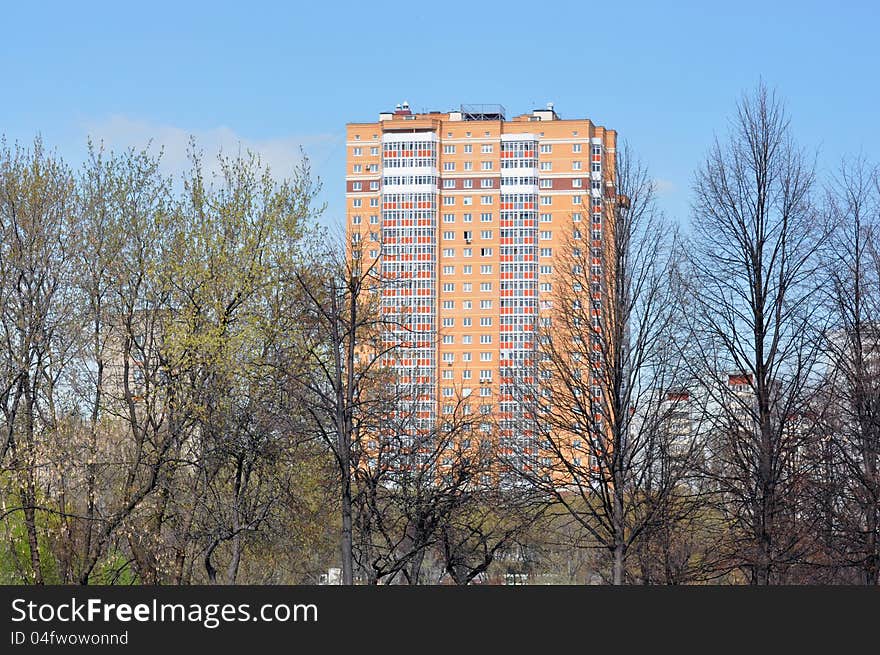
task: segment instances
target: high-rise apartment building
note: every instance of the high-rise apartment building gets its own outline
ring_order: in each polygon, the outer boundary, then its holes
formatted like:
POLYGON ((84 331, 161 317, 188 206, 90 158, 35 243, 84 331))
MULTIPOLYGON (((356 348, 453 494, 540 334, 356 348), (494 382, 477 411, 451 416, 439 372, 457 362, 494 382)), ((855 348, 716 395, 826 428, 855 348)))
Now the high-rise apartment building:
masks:
MULTIPOLYGON (((613 168, 617 133, 583 119, 560 119, 552 105, 507 119, 500 105, 463 105, 459 111, 414 114, 405 103, 371 123, 352 123, 347 126, 346 198, 348 239, 368 262, 376 262, 383 281, 380 289, 382 312, 397 319, 390 322, 384 340, 400 346, 384 363, 396 371, 400 383, 408 387, 414 430, 430 430, 459 407, 477 417, 480 432, 495 434, 506 455, 538 456, 531 423, 538 389, 537 331, 550 310, 559 251, 576 239, 596 255, 593 266, 601 266, 600 252, 608 238, 603 199, 614 196, 613 168)), ((586 291, 594 302, 600 300, 598 285, 586 291)))

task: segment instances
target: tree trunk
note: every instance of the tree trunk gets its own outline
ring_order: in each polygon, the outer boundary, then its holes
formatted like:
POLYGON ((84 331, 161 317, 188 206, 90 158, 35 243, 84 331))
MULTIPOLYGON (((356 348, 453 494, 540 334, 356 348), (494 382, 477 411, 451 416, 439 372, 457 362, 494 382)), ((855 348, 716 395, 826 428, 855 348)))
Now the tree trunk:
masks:
POLYGON ((623 491, 619 483, 614 490, 614 506, 613 504, 614 516, 612 517, 614 528, 614 540, 612 574, 612 584, 616 586, 624 585, 624 559, 625 555, 624 512, 624 506, 623 491))
MULTIPOLYGON (((343 474, 342 495, 342 523, 341 546, 342 570, 342 585, 353 585, 353 562, 352 539, 352 500, 350 475, 343 474)), ((348 470, 347 462, 344 469, 348 470)))

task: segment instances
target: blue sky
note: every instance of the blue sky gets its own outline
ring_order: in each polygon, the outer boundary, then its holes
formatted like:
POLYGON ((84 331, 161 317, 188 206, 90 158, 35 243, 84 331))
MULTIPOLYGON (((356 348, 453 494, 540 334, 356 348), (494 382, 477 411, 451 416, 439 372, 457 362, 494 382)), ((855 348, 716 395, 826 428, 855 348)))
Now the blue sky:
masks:
POLYGON ((392 3, 384 2, 90 2, 7 3, 0 13, 4 27, 0 44, 0 131, 10 140, 30 141, 38 132, 72 162, 82 158, 88 134, 114 146, 145 145, 149 138, 166 146, 169 172, 181 168, 187 135, 195 135, 207 150, 244 146, 258 150, 279 173, 296 161, 302 145, 323 181, 328 223, 336 223, 343 208, 344 126, 348 121, 366 121, 406 99, 415 110, 448 110, 462 103, 501 103, 511 115, 553 102, 562 117, 586 117, 616 130, 638 151, 658 181, 663 209, 684 223, 688 220, 691 178, 716 133, 723 133, 738 96, 762 78, 786 99, 796 137, 811 152, 817 152, 820 174, 829 170, 848 152, 880 161, 880 56, 878 46, 879 3, 874 0, 827 2, 545 2, 392 3))

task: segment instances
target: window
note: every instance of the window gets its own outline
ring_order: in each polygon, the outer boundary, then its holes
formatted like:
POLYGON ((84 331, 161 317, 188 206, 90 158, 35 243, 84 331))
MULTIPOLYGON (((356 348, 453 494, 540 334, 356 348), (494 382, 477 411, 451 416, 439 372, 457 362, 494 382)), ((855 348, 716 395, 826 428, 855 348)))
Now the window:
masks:
POLYGON ((474 188, 473 187, 473 180, 471 179, 467 179, 463 180, 463 188, 468 189, 474 188))
POLYGON ((443 184, 443 188, 446 189, 454 189, 455 187, 455 180, 453 179, 444 179, 443 184))
POLYGON ((444 145, 444 149, 443 150, 444 154, 455 154, 456 149, 455 145, 444 145))
POLYGON ((582 168, 582 162, 578 161, 573 161, 572 164, 572 170, 581 170, 582 168))
MULTIPOLYGON (((471 144, 465 144, 463 150, 464 153, 468 154, 472 153, 473 147, 471 144)), ((468 133, 467 136, 470 136, 470 133, 468 133)))
POLYGON ((601 172, 601 163, 599 162, 592 162, 591 168, 592 172, 601 172))
POLYGON ((483 292, 490 292, 492 289, 492 283, 490 282, 484 282, 480 283, 480 291, 483 292))
POLYGON ((551 189, 553 186, 553 180, 551 179, 541 179, 540 182, 540 188, 545 189, 551 189))
POLYGON ((472 377, 472 371, 469 369, 464 369, 466 370, 462 370, 462 379, 467 380, 471 379, 472 377))
POLYGON ((379 205, 379 199, 374 197, 370 199, 370 207, 378 207, 379 205))
POLYGON ((546 162, 540 162, 540 170, 544 171, 548 171, 552 170, 552 163, 550 162, 544 161, 546 162))
POLYGON ((481 147, 481 153, 488 154, 486 153, 491 153, 493 152, 493 148, 492 144, 483 144, 481 147))
POLYGON ((539 256, 544 257, 552 257, 552 248, 541 248, 539 252, 539 256))
POLYGON ((471 310, 472 308, 472 301, 468 300, 466 300, 462 302, 462 308, 465 310, 471 310))
POLYGON ((455 288, 455 284, 453 283, 444 283, 443 286, 443 291, 446 292, 454 292, 455 288))
POLYGON ((490 369, 488 370, 480 370, 480 380, 483 381, 487 381, 492 379, 492 370, 490 369))
POLYGON ((447 266, 443 266, 443 274, 446 275, 450 275, 454 274, 454 266, 453 266, 445 265, 447 266))
POLYGON ((539 286, 539 290, 542 292, 550 292, 552 291, 552 287, 551 283, 548 283, 544 282, 546 283, 541 283, 539 286))
POLYGON ((464 213, 466 214, 463 214, 463 222, 468 223, 472 222, 472 214, 468 213, 464 213))
POLYGON ((480 343, 483 344, 491 344, 492 342, 492 335, 490 334, 482 334, 484 335, 480 335, 480 343))
POLYGON ((572 203, 577 205, 581 204, 582 200, 582 199, 580 195, 576 195, 572 196, 572 203))
POLYGON ((379 155, 379 148, 376 146, 374 146, 370 148, 370 155, 375 156, 379 155))
POLYGON ((480 388, 480 394, 478 394, 482 397, 486 397, 491 396, 491 388, 486 386, 480 388))
POLYGON ((472 343, 472 335, 466 335, 462 337, 462 344, 463 344, 467 345, 472 343))
POLYGON ((468 275, 472 274, 472 265, 464 265, 463 268, 463 274, 468 275))
POLYGON ((446 206, 454 206, 455 204, 455 197, 453 196, 444 196, 443 201, 443 205, 446 206))
POLYGON ((580 153, 582 148, 582 145, 578 143, 574 144, 572 149, 573 153, 580 153))
POLYGON ((492 239, 492 230, 483 230, 480 232, 481 238, 482 239, 492 239))
POLYGON ((455 319, 452 317, 446 317, 442 319, 442 323, 443 327, 454 327, 455 323, 455 319))
POLYGON ((491 361, 492 361, 492 353, 490 352, 481 352, 480 355, 480 361, 486 362, 491 361))
POLYGON ((354 198, 352 202, 352 206, 355 207, 361 207, 362 205, 362 199, 358 198, 354 198))
POLYGON ((581 217, 582 219, 581 213, 576 212, 572 214, 572 221, 575 222, 581 222, 581 217))
POLYGON ((472 171, 473 169, 473 163, 469 161, 465 162, 464 163, 464 171, 472 171))
POLYGON ((455 236, 455 232, 453 231, 444 231, 443 234, 443 239, 446 240, 454 240, 455 236))
POLYGON ((582 186, 582 180, 579 178, 574 178, 576 179, 572 179, 572 188, 581 188, 582 186))
POLYGON ((541 144, 540 147, 540 152, 545 154, 553 152, 552 151, 552 144, 541 144))
POLYGON ((444 369, 442 372, 442 379, 453 379, 453 371, 449 369, 444 369))
POLYGON ((454 344, 454 335, 444 335, 442 341, 443 344, 454 344))
POLYGON ((371 214, 369 223, 375 225, 379 223, 378 215, 372 215, 371 214))
POLYGON ((490 247, 485 247, 480 249, 480 253, 481 257, 487 257, 492 256, 494 250, 490 247))
POLYGON ((484 205, 491 205, 493 204, 493 200, 492 196, 487 195, 483 195, 482 197, 481 195, 481 204, 484 205))
POLYGON ((443 390, 443 396, 446 397, 453 397, 454 395, 454 388, 452 387, 444 387, 443 390))
POLYGON ((472 205, 473 200, 471 196, 466 196, 464 197, 463 198, 463 205, 468 206, 472 205))
POLYGON ((468 293, 472 291, 472 283, 463 283, 462 288, 463 286, 463 292, 468 293))
POLYGON ((454 301, 452 300, 444 300, 442 305, 443 309, 448 310, 454 309, 454 301))
POLYGON ((552 222, 552 214, 548 213, 544 213, 540 215, 540 221, 545 223, 552 222))
POLYGON ((443 166, 443 170, 448 172, 450 171, 454 171, 455 169, 455 162, 444 162, 443 166))
POLYGON ((472 325, 472 319, 469 317, 464 317, 462 323, 463 327, 471 327, 472 325))
POLYGON ((463 233, 463 238, 464 238, 466 242, 471 242, 472 238, 472 231, 466 229, 463 233))
POLYGON ((453 248, 444 248, 442 252, 442 256, 447 257, 454 257, 455 253, 455 249, 453 248))
POLYGON ((472 248, 464 248, 462 251, 462 257, 472 257, 473 252, 472 248))
POLYGON ((355 164, 353 167, 353 172, 356 173, 361 173, 362 171, 362 165, 360 164, 355 164))
POLYGON ((492 265, 481 265, 480 270, 481 274, 491 274, 492 272, 492 265))
POLYGON ((545 274, 547 275, 552 274, 552 266, 548 265, 541 265, 540 268, 540 274, 545 274))
POLYGON ((470 353, 462 353, 462 361, 463 361, 467 362, 472 361, 472 354, 470 353))
POLYGON ((354 215, 352 218, 352 223, 355 224, 361 224, 361 219, 363 218, 359 215, 354 215))
POLYGON ((582 234, 581 233, 578 229, 574 229, 573 232, 573 238, 576 239, 580 239, 582 238, 582 234))
POLYGON ((491 161, 482 161, 481 164, 481 170, 486 171, 493 170, 493 162, 491 161))
POLYGON ((353 156, 362 156, 362 148, 360 147, 354 147, 353 150, 353 156))
POLYGON ((540 203, 541 205, 546 206, 552 205, 553 200, 552 196, 548 196, 544 195, 546 196, 541 196, 540 203))
POLYGON ((455 215, 451 213, 445 213, 443 217, 443 222, 446 223, 454 223, 455 221, 455 215))
POLYGON ((493 188, 493 180, 490 178, 485 178, 481 179, 481 188, 493 188))
POLYGON ((490 212, 488 213, 481 213, 480 217, 480 221, 483 222, 492 222, 493 220, 492 213, 490 212))
POLYGON ((378 164, 373 163, 375 164, 372 164, 368 165, 368 172, 369 172, 373 173, 378 172, 378 164))
POLYGON ((552 232, 550 231, 541 231, 539 234, 539 238, 542 240, 548 240, 552 239, 552 232))

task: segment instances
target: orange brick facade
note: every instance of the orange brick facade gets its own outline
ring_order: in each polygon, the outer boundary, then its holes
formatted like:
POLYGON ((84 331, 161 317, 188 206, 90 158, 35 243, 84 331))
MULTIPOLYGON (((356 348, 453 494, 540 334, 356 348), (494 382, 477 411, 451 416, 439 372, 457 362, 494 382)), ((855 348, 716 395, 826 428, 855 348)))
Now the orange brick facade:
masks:
POLYGON ((349 123, 346 138, 346 214, 348 241, 357 245, 368 262, 376 262, 383 279, 381 310, 406 324, 386 339, 404 346, 384 363, 396 371, 400 383, 410 385, 415 429, 427 430, 455 411, 473 415, 481 435, 492 434, 504 457, 536 458, 539 453, 533 431, 529 428, 539 384, 537 332, 552 310, 553 281, 558 272, 557 254, 574 239, 582 239, 585 248, 606 248, 608 231, 602 201, 615 194, 613 176, 617 134, 586 119, 561 120, 551 106, 505 120, 503 109, 495 106, 464 107, 459 112, 413 114, 405 106, 381 115, 377 123, 349 123))

